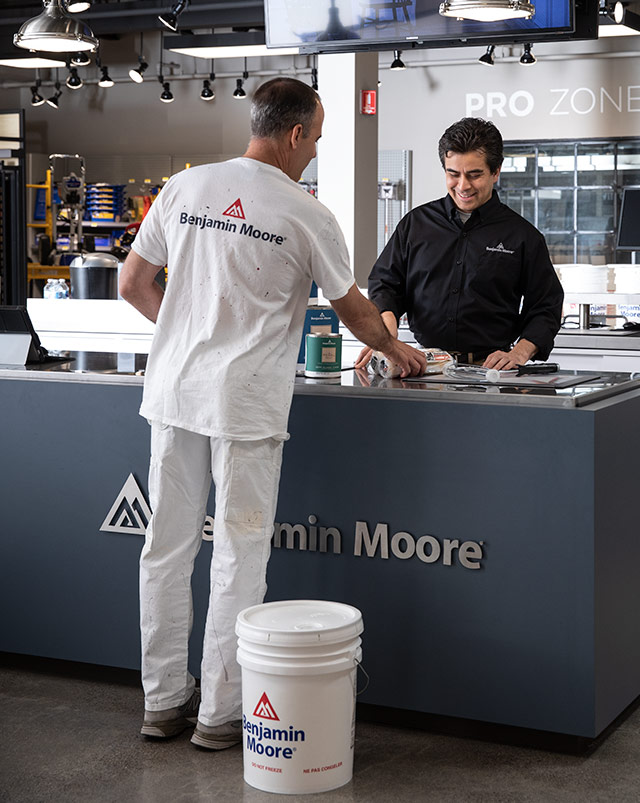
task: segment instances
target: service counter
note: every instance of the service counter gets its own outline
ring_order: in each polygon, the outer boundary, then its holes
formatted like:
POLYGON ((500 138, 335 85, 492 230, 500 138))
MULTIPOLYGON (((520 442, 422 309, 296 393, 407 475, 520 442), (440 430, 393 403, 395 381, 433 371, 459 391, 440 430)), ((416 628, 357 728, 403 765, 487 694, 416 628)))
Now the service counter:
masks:
MULTIPOLYGON (((626 375, 579 376, 576 386, 530 388, 375 380, 362 372, 346 371, 337 382, 298 379, 293 400, 268 577, 268 599, 321 598, 351 603, 364 612, 363 663, 371 681, 358 700, 384 709, 455 717, 588 738, 597 737, 640 693, 640 541, 637 530, 637 465, 640 452, 640 383, 626 375)), ((77 355, 74 361, 35 369, 0 369, 2 472, 0 503, 2 513, 0 602, 3 611, 0 650, 135 669, 139 667, 137 566, 147 517, 148 424, 139 415, 145 355, 77 355)), ((193 583, 196 609, 191 669, 197 672, 207 593, 211 521, 206 520, 193 583)))

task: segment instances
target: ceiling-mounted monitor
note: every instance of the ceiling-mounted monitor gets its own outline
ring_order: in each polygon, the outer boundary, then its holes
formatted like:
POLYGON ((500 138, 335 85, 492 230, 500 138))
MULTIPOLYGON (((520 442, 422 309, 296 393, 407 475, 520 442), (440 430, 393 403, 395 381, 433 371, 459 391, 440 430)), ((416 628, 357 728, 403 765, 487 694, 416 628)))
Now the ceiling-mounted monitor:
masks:
POLYGON ((598 0, 533 0, 536 14, 530 19, 516 19, 493 22, 483 22, 445 17, 439 13, 441 0, 396 0, 392 2, 368 2, 364 0, 265 0, 266 41, 268 47, 299 47, 302 53, 312 53, 464 46, 598 38, 598 0))

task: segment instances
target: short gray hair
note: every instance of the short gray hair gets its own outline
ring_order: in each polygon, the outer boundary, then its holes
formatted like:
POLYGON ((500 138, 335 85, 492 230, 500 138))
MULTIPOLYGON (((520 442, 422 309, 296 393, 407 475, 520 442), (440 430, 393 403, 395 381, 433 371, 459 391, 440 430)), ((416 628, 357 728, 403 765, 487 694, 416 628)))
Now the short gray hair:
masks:
POLYGON ((258 138, 275 138, 289 131, 296 125, 301 124, 303 136, 307 137, 319 103, 319 98, 316 92, 308 85, 296 79, 285 77, 277 77, 261 85, 253 95, 251 109, 251 136, 258 138))

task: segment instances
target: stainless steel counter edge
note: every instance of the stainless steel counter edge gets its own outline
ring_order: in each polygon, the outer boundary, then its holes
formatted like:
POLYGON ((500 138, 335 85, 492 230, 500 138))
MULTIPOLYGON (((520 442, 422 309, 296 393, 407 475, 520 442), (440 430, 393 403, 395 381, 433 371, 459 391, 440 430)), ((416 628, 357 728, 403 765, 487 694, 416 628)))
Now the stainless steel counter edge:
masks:
POLYGON ((67 382, 115 385, 142 385, 144 381, 144 376, 121 374, 103 374, 85 371, 71 372, 67 373, 53 372, 49 373, 45 370, 26 370, 7 367, 0 365, 0 379, 57 382, 67 382))
MULTIPOLYGON (((640 387, 640 380, 629 380, 611 386, 593 390, 587 394, 566 395, 561 393, 555 396, 520 394, 505 386, 476 384, 472 385, 453 385, 439 384, 426 387, 406 386, 400 379, 386 380, 370 376, 371 385, 349 384, 349 380, 356 381, 352 372, 344 371, 339 384, 334 380, 310 379, 297 376, 294 388, 294 395, 304 395, 347 398, 396 400, 422 402, 450 401, 469 404, 492 404, 526 407, 583 408, 640 387)), ((29 381, 64 382, 118 386, 143 386, 144 376, 124 373, 119 374, 80 370, 76 372, 49 371, 44 367, 35 367, 29 370, 10 366, 0 366, 0 379, 29 381)))

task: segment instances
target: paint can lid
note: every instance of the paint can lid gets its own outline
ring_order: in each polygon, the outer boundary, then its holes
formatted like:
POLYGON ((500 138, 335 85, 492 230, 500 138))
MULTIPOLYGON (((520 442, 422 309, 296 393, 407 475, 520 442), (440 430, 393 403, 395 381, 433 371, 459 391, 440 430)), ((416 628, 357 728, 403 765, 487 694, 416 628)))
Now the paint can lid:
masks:
POLYGON ((357 637, 364 630, 361 612, 355 607, 342 603, 320 600, 288 600, 261 604, 246 609, 239 613, 236 624, 236 634, 246 640, 265 644, 282 645, 307 645, 336 643, 357 637))

